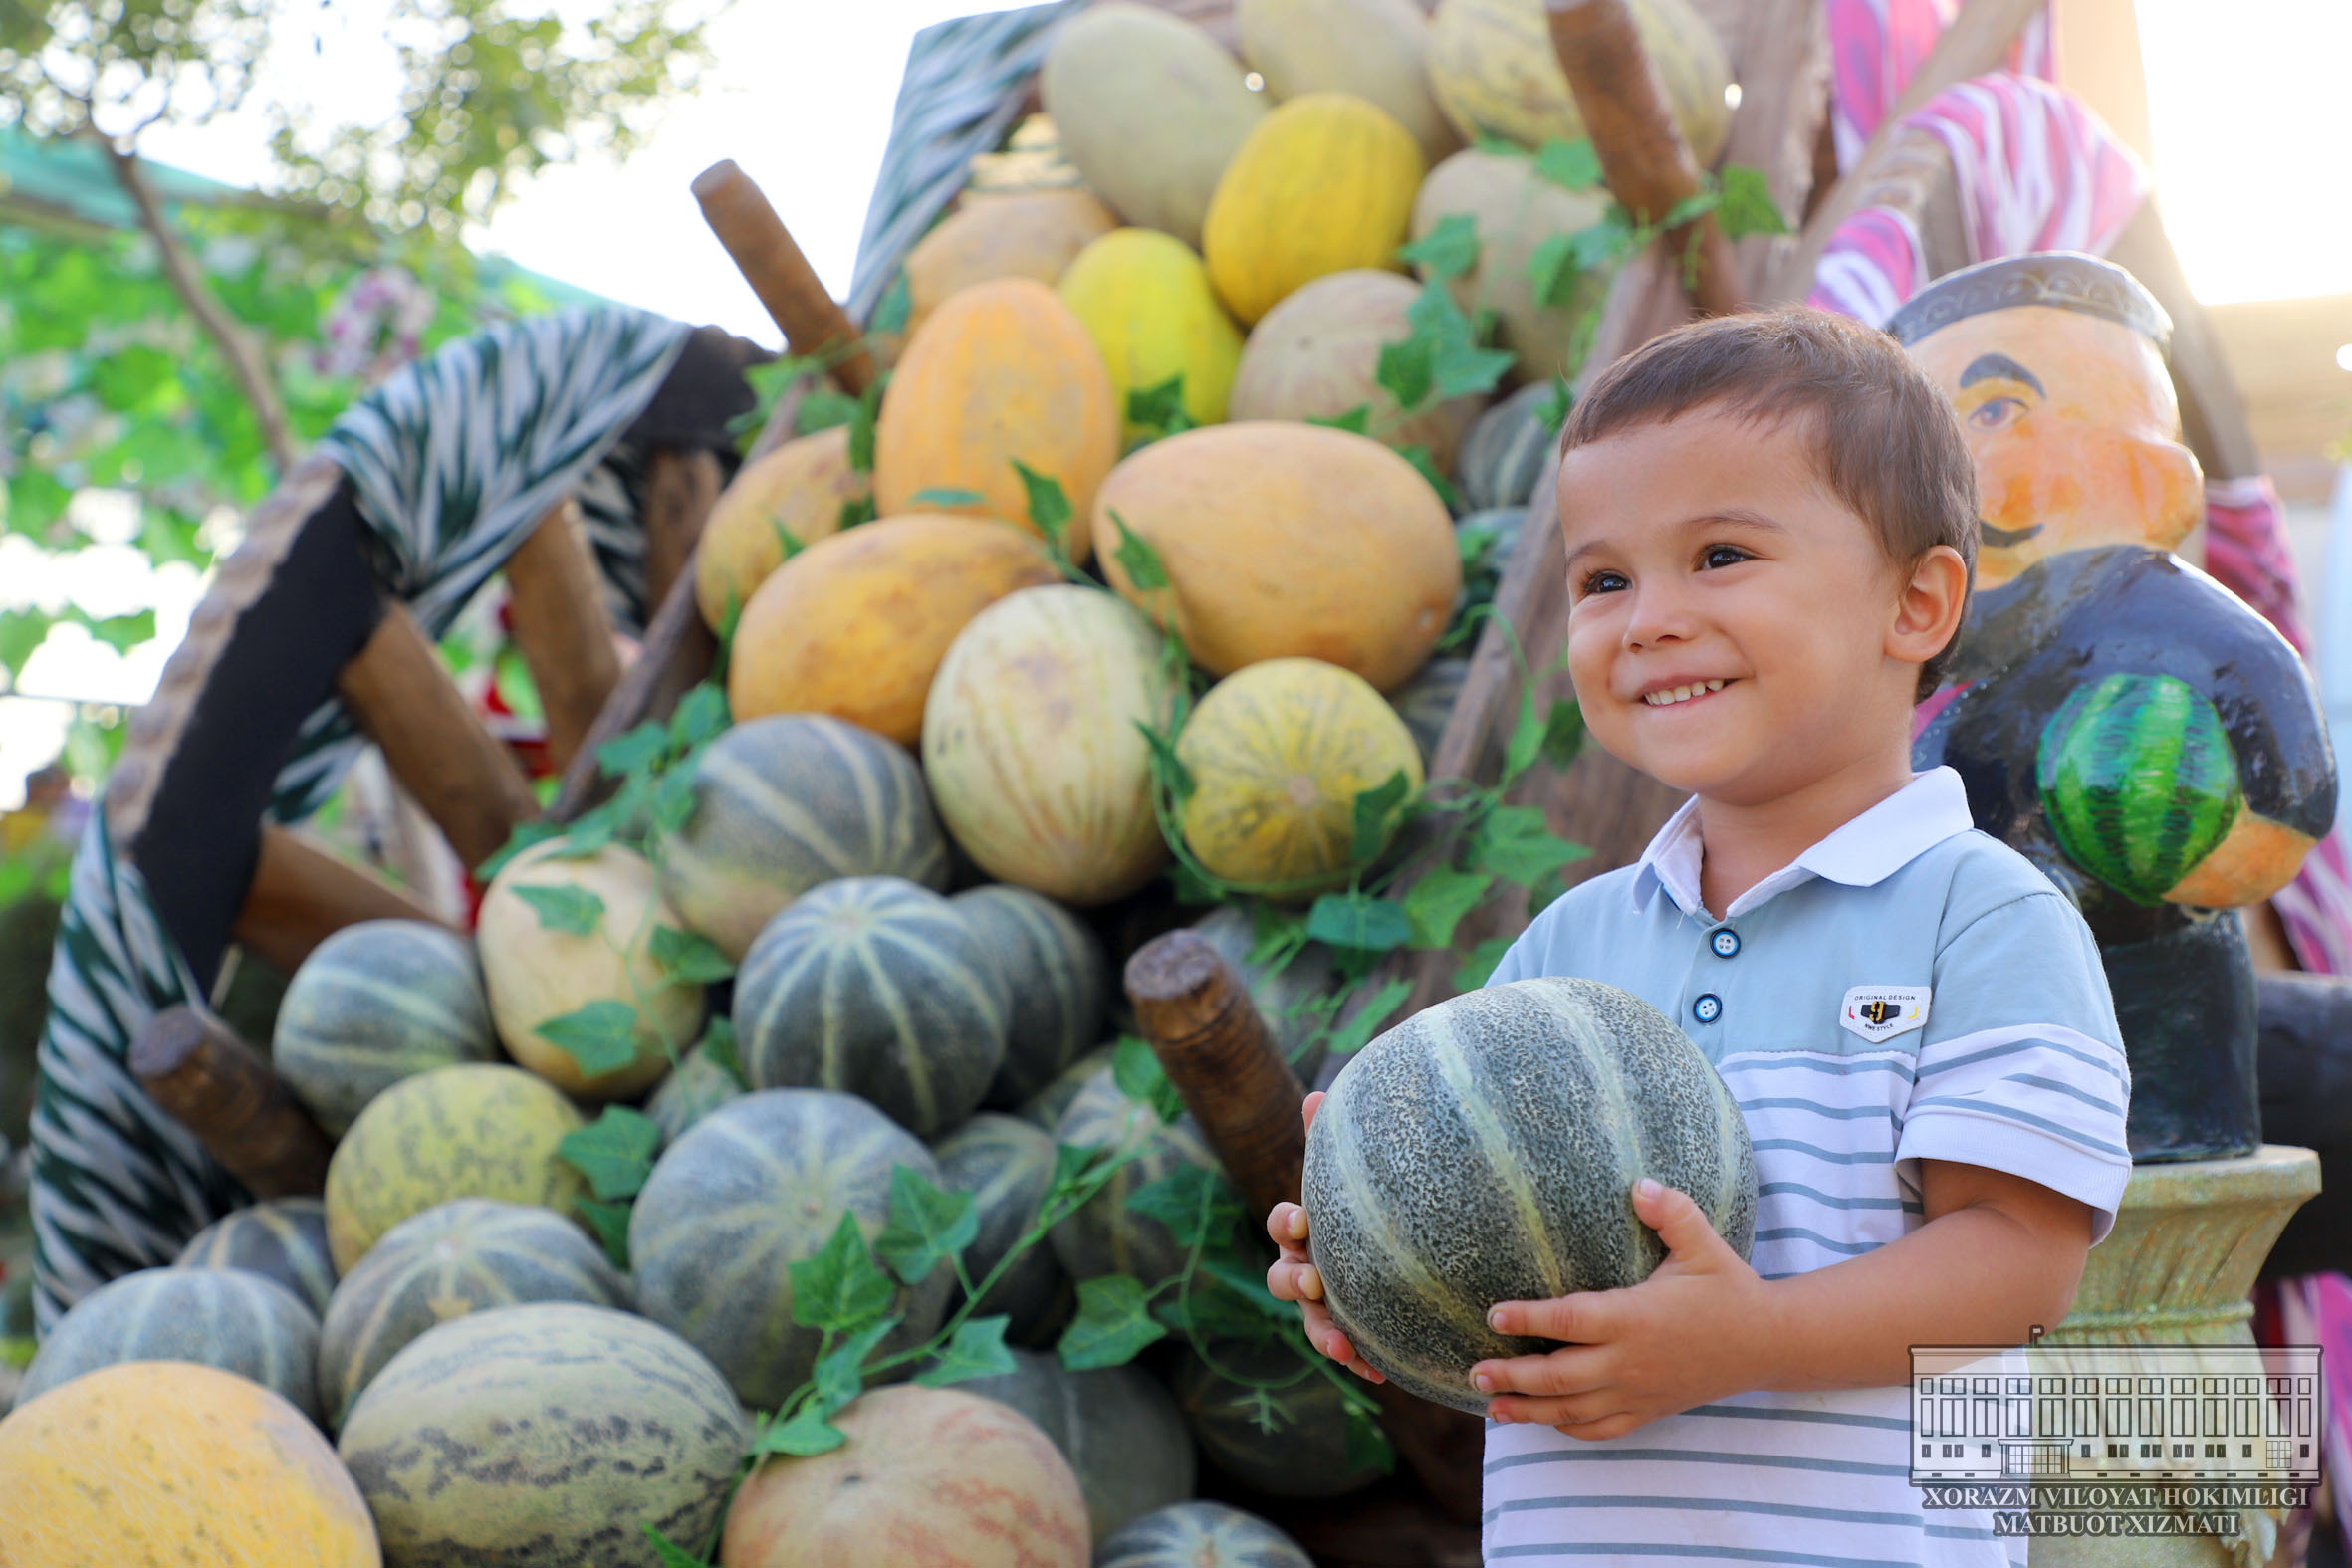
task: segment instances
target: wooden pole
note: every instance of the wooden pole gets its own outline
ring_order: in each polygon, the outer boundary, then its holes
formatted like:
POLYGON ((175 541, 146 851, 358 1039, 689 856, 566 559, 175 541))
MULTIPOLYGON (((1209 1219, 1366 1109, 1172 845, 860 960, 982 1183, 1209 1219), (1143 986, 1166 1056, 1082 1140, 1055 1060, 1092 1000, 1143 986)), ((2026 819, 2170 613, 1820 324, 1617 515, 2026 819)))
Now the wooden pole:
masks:
POLYGON ((289 975, 328 937, 347 926, 370 919, 402 919, 449 925, 440 913, 402 890, 332 855, 301 831, 266 822, 260 829, 258 858, 248 889, 230 932, 234 941, 289 975))
POLYGON ((620 663, 593 554, 580 526, 577 502, 569 499, 551 509, 505 563, 514 640, 529 669, 547 721, 547 742, 550 760, 558 769, 568 765, 619 678, 620 663))
POLYGON ((692 558, 703 527, 722 490, 722 475, 716 455, 706 450, 657 447, 649 455, 643 507, 645 603, 657 606, 665 602, 673 583, 690 578, 692 558))
POLYGON ((323 1192, 332 1144, 265 1059, 217 1019, 182 1004, 158 1011, 135 1036, 128 1055, 130 1069, 157 1104, 188 1128, 221 1165, 261 1199, 315 1195, 323 1192))
MULTIPOLYGON (((847 350, 861 336, 826 290, 758 185, 731 158, 710 166, 690 186, 709 224, 784 335, 788 349, 797 356, 847 350)), ((859 396, 875 377, 875 365, 865 349, 857 347, 831 369, 846 392, 859 396)))

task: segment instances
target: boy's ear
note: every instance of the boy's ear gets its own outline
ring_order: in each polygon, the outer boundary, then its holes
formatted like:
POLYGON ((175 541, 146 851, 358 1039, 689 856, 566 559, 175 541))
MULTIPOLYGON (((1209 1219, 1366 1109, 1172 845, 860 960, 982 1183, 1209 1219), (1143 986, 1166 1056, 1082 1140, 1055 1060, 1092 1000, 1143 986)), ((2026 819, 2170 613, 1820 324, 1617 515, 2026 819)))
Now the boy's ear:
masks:
POLYGON ((1902 587, 1885 646, 1888 657, 1908 664, 1924 664, 1945 648, 1958 632, 1966 607, 1969 573, 1967 563, 1956 550, 1944 544, 1931 547, 1911 568, 1902 587))

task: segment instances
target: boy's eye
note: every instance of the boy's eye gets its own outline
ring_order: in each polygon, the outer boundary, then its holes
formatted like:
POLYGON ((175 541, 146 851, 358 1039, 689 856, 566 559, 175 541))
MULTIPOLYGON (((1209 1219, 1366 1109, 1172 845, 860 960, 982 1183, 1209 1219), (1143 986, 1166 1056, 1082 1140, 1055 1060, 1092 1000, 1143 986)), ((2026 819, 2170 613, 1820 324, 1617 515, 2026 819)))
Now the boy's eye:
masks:
POLYGON ((1703 566, 1710 568, 1726 566, 1753 559, 1747 552, 1728 545, 1709 546, 1703 553, 1702 560, 1703 566))
POLYGON ((1594 570, 1586 576, 1582 586, 1585 594, 1621 591, 1628 586, 1627 579, 1620 573, 1610 570, 1594 570))
POLYGON ((1989 399, 1970 412, 1967 420, 1972 427, 1987 432, 1998 431, 2005 427, 2024 411, 2025 405, 2020 398, 2005 396, 1999 396, 1989 399))

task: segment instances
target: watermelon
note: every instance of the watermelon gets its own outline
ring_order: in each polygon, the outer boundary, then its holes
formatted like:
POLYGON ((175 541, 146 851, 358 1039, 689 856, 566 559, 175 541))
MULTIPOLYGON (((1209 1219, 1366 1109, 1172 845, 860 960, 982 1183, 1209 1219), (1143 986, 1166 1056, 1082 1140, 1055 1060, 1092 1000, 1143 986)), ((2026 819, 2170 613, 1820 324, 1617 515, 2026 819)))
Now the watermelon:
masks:
POLYGON ((339 1276, 328 1242, 324 1202, 311 1197, 270 1200, 229 1214, 198 1232, 174 1261, 178 1267, 243 1269, 263 1275, 293 1291, 316 1314, 324 1313, 339 1276))
POLYGON ((749 1436, 749 1426, 722 1376, 693 1347, 651 1322, 619 1311, 576 1302, 535 1302, 474 1313, 430 1329, 393 1356, 362 1394, 343 1427, 338 1450, 376 1518, 387 1568, 475 1568, 528 1564, 535 1568, 655 1568, 660 1561, 645 1529, 699 1547, 718 1523, 749 1436))
POLYGON ((1457 480, 1472 511, 1524 507, 1530 501, 1558 437, 1544 415, 1557 397, 1552 382, 1543 380, 1529 383, 1481 413, 1471 427, 1458 456, 1457 480))
POLYGON ((1630 1188, 1643 1175, 1688 1194, 1744 1259, 1752 1248, 1758 1190, 1743 1113, 1706 1057, 1672 1021, 1633 994, 1588 980, 1545 978, 1487 988, 1437 1004, 1376 1038, 1341 1068, 1308 1133, 1302 1199, 1313 1220, 1310 1247, 1332 1317, 1365 1359, 1408 1393, 1477 1414, 1490 1402, 1469 1385, 1468 1370, 1481 1359, 1547 1353, 1555 1342, 1495 1334, 1484 1321, 1491 1304, 1630 1286, 1647 1277, 1665 1255, 1657 1236, 1633 1212, 1630 1188))
POLYGON ((287 988, 277 1019, 271 1055, 278 1071, 331 1138, 342 1136, 365 1104, 393 1082, 431 1068, 465 1061, 496 1061, 501 1057, 480 968, 470 942, 445 928, 418 920, 365 920, 334 932, 303 962, 287 988))
POLYGON ((531 1301, 575 1301, 626 1309, 630 1289, 597 1245, 568 1221, 546 1209, 479 1199, 457 1199, 415 1215, 391 1228, 337 1289, 321 1329, 318 1359, 322 1398, 329 1413, 343 1413, 397 1351, 438 1323, 484 1309, 531 1301))
POLYGON ((904 747, 830 715, 802 713, 753 718, 729 728, 703 752, 694 769, 692 813, 678 830, 658 834, 652 850, 661 892, 688 925, 739 961, 771 916, 812 887, 837 877, 887 874, 944 890, 949 870, 945 843, 919 769, 904 747))
POLYGON ((1015 1372, 966 1382, 957 1387, 1012 1406, 1045 1432, 1071 1466, 1085 1499, 1092 1537, 1097 1545, 1136 1517, 1192 1495, 1196 1470, 1193 1439, 1173 1398, 1159 1381, 1133 1365, 1072 1373, 1054 1355, 1015 1350, 1015 1372))
MULTIPOLYGON (((965 1273, 977 1283, 992 1271, 1036 1222, 1053 1180, 1057 1154, 1053 1140, 1034 1124, 1011 1116, 983 1112, 932 1146, 944 1188, 974 1194, 980 1230, 964 1253, 965 1273)), ((1041 1343, 1057 1334, 1074 1297, 1051 1247, 1041 1242, 1023 1253, 981 1302, 980 1314, 1009 1314, 1008 1335, 1018 1343, 1041 1343)))
POLYGON ((1113 1046, 1107 1044, 1096 1047, 1078 1058, 1019 1108, 1019 1116, 1050 1133, 1057 1130, 1063 1114, 1085 1084, 1112 1062, 1113 1046))
POLYGON ((981 1104, 1007 1054, 1008 999, 1000 967, 956 909, 945 898, 900 877, 867 876, 829 881, 802 897, 768 924, 747 954, 736 981, 734 1019, 748 1076, 757 1088, 815 1087, 847 1090, 869 1100, 919 1137, 932 1137, 958 1124, 981 1104))
POLYGON ((83 1374, 129 1361, 187 1361, 239 1374, 272 1390, 316 1421, 321 1415, 314 1371, 319 1338, 318 1319, 291 1290, 258 1274, 236 1269, 149 1268, 119 1277, 81 1299, 49 1332, 25 1374, 17 1399, 20 1406, 83 1374))
POLYGON ((659 1128, 664 1146, 674 1142, 705 1115, 748 1092, 732 1070, 709 1057, 699 1046, 687 1052, 649 1098, 644 1110, 659 1128))
POLYGON ((1324 1498, 1351 1492, 1380 1478, 1382 1471, 1375 1462, 1349 1463, 1347 1407, 1337 1386, 1308 1365, 1287 1344, 1218 1339, 1187 1348, 1170 1381, 1178 1404, 1211 1463, 1259 1493, 1281 1497, 1324 1498), (1272 1431, 1262 1427, 1259 1388, 1272 1385, 1267 1394, 1272 1431))
POLYGON ((2051 830, 2069 858, 2102 883, 2138 904, 2154 906, 2227 836, 2242 804, 2237 760, 2220 716, 2198 690, 2173 676, 2118 672, 2075 690, 2044 725, 2036 755, 2036 784, 2051 830))
POLYGON ((1220 1502, 1192 1501, 1165 1507, 1134 1521, 1100 1546, 1092 1568, 1313 1568, 1313 1560, 1288 1534, 1261 1518, 1220 1502))
MULTIPOLYGON (((809 1378, 818 1358, 821 1334, 792 1322, 789 1265, 817 1253, 850 1213, 870 1244, 888 1219, 892 1166, 903 1165, 938 1186, 940 1168, 926 1148, 869 1104, 848 1094, 799 1088, 752 1093, 711 1113, 660 1156, 634 1203, 628 1233, 640 1312, 689 1340, 721 1369, 747 1407, 770 1411, 809 1378)), ((904 1318, 882 1349, 895 1352, 926 1339, 942 1319, 954 1279, 944 1266, 917 1287, 898 1287, 891 1310, 904 1318)))
POLYGON ((1120 1168, 1091 1200, 1058 1223, 1051 1232, 1051 1242, 1065 1271, 1077 1282, 1119 1272, 1134 1275, 1148 1287, 1181 1271, 1187 1251, 1161 1222, 1126 1207, 1129 1195, 1187 1164, 1216 1169, 1217 1161, 1189 1114, 1172 1123, 1161 1123, 1150 1106, 1126 1098, 1107 1065, 1091 1077, 1069 1104, 1056 1131, 1057 1143, 1078 1146, 1144 1151, 1120 1168))
POLYGON ((951 899, 1002 974, 1011 1007, 1005 1061, 992 1082, 986 1103, 1001 1108, 1012 1108, 1028 1100, 1100 1039, 1111 990, 1108 959, 1093 932, 1058 903, 1026 888, 1000 884, 971 889, 951 899))
POLYGON ((1191 928, 1235 967, 1255 1002, 1275 1043, 1303 1083, 1311 1081, 1325 1054, 1321 1012, 1312 1005, 1336 993, 1339 983, 1328 948, 1311 941, 1278 967, 1251 959, 1257 941, 1252 917, 1238 906, 1224 905, 1214 910, 1191 928))

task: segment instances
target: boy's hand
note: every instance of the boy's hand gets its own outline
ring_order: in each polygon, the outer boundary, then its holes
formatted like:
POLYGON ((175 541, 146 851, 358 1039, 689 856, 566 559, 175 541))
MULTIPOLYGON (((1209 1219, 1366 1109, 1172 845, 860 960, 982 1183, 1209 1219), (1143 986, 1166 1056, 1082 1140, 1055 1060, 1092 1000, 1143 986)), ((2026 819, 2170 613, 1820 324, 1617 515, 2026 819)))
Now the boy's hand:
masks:
POLYGON ((1489 1324, 1499 1332, 1570 1341, 1566 1347, 1548 1354, 1480 1362, 1472 1370, 1473 1386, 1496 1395, 1487 1414, 1495 1421, 1551 1424, 1570 1437, 1607 1440, 1714 1399, 1770 1385, 1768 1286, 1720 1236, 1691 1197, 1645 1178, 1634 1187, 1635 1214, 1665 1241, 1669 1254, 1648 1279, 1633 1287, 1575 1293, 1546 1301, 1496 1303, 1489 1324))
MULTIPOLYGON (((1385 1376, 1365 1363, 1333 1323, 1322 1301, 1323 1287, 1306 1247, 1309 1221, 1302 1206, 1284 1202, 1274 1207, 1268 1218, 1268 1232, 1279 1247, 1281 1255, 1268 1271, 1268 1289, 1276 1298, 1299 1303, 1306 1337, 1313 1346, 1369 1382, 1385 1382, 1385 1376)), ((1318 1091, 1307 1095, 1302 1104, 1302 1118, 1308 1129, 1325 1093, 1318 1091)))

